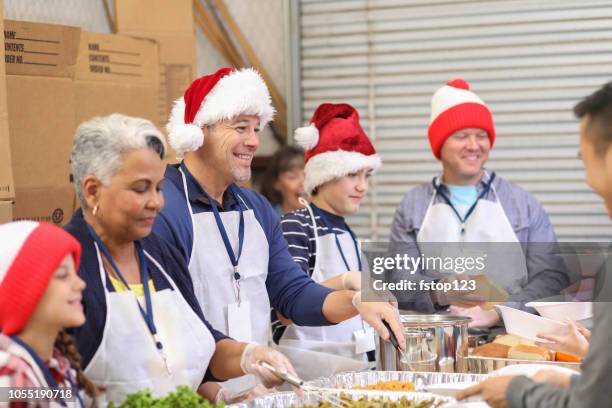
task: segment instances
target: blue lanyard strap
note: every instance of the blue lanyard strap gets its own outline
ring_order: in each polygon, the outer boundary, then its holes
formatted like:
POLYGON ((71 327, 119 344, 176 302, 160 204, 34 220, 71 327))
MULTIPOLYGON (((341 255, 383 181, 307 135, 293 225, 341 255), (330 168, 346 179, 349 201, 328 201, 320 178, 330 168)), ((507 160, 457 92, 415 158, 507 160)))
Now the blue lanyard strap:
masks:
MULTIPOLYGON (((340 254, 347 271, 352 271, 349 265, 345 255, 338 238, 338 234, 332 229, 327 221, 327 216, 318 208, 312 204, 313 212, 319 216, 323 225, 331 231, 334 235, 336 246, 340 254)), ((359 271, 363 270, 362 269, 362 262, 358 244, 356 236, 350 228, 346 222, 344 222, 344 226, 350 235, 352 239, 354 245, 357 258, 359 271)), ((314 227, 317 228, 315 221, 314 227)))
MULTIPOLYGON (((140 302, 136 301, 140 312, 149 330, 155 341, 155 345, 158 350, 163 350, 163 345, 157 337, 157 331, 154 320, 151 296, 148 280, 148 266, 142 245, 140 241, 134 241, 140 264, 140 271, 144 294, 146 311, 142 306, 140 302)), ((100 250, 112 267, 115 273, 127 290, 131 290, 129 285, 114 261, 108 249, 91 226, 87 225, 88 230, 91 236, 97 244, 100 250)))
POLYGON ((452 204, 450 199, 444 191, 438 186, 436 182, 437 178, 435 176, 432 181, 432 184, 437 194, 439 194, 444 200, 451 208, 461 223, 461 233, 464 234, 465 232, 465 224, 467 220, 473 212, 477 205, 479 200, 485 196, 489 191, 496 176, 494 171, 485 185, 482 192, 478 196, 476 200, 468 210, 465 216, 466 217, 462 217, 457 210, 452 204))
POLYGON ((244 233, 245 227, 243 209, 238 200, 238 194, 231 185, 229 188, 238 204, 239 208, 238 248, 238 253, 235 254, 219 212, 218 207, 215 201, 207 192, 203 190, 204 194, 210 203, 218 229, 225 247, 227 254, 234 269, 234 274, 233 276, 236 281, 239 281, 241 277, 238 268, 239 261, 242 253, 244 238, 244 233))
MULTIPOLYGON (((57 382, 47 366, 39 355, 26 343, 18 337, 13 335, 11 339, 17 343, 27 351, 38 366, 42 372, 45 378, 47 385, 51 388, 60 388, 57 382)), ((76 396, 79 402, 81 407, 84 407, 84 404, 81 398, 75 385, 70 378, 69 373, 67 379, 70 384, 71 388, 76 396)), ((65 407, 67 406, 66 402, 58 395, 55 399, 58 403, 65 407)))

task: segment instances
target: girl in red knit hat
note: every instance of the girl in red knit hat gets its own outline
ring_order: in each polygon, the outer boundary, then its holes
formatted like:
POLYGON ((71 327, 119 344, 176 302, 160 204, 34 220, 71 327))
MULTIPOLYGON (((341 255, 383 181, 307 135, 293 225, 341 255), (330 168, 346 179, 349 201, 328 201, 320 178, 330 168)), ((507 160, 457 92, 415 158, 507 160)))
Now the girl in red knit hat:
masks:
POLYGON ((22 221, 0 225, 0 351, 0 387, 8 387, 10 406, 20 407, 59 406, 82 407, 83 403, 79 394, 78 385, 82 386, 93 397, 95 393, 95 386, 81 373, 80 360, 72 339, 63 329, 83 325, 85 318, 81 301, 81 294, 86 285, 76 273, 82 246, 69 234, 52 224, 22 221), (32 387, 38 391, 28 401, 23 400, 24 387, 32 387), (55 393, 48 393, 50 388, 57 389, 55 393))

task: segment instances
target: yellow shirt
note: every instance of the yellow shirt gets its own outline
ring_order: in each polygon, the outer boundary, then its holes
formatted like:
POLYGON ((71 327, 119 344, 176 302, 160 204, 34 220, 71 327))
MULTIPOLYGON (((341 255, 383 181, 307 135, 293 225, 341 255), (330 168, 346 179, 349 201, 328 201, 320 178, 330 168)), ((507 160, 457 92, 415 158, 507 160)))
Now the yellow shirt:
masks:
MULTIPOLYGON (((123 283, 118 279, 114 278, 113 276, 109 274, 110 281, 114 288, 116 292, 123 292, 128 290, 123 283)), ((130 290, 138 297, 144 297, 144 289, 142 283, 138 284, 129 284, 130 290)), ((152 294, 156 291, 154 286, 151 277, 148 281, 149 289, 152 294)))

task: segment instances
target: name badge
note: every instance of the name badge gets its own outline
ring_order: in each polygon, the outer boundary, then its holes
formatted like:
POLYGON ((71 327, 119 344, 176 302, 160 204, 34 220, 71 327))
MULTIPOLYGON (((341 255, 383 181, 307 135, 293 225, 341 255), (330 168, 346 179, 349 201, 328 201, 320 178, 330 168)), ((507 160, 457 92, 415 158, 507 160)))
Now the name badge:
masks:
POLYGON ((234 339, 243 342, 252 342, 252 330, 251 321, 250 302, 246 301, 242 301, 240 304, 234 303, 228 305, 228 335, 234 339))
POLYGON ((375 340, 375 336, 374 329, 368 326, 361 330, 358 330, 353 333, 355 340, 355 354, 362 354, 376 349, 375 340))

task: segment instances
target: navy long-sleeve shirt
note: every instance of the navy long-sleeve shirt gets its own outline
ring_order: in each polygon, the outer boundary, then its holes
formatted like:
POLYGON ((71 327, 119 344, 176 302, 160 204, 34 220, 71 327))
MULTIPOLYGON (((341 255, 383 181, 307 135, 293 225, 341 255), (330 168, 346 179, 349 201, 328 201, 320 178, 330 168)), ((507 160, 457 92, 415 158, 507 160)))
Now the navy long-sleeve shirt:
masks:
MULTIPOLYGON (((86 368, 101 343, 105 326, 107 309, 105 291, 100 276, 97 254, 92 237, 88 233, 87 226, 82 214, 82 210, 78 210, 64 228, 82 244, 82 254, 78 272, 80 276, 86 283, 82 301, 86 318, 85 324, 71 331, 75 338, 77 346, 82 358, 82 367, 86 368)), ((141 241, 144 250, 158 262, 172 280, 186 301, 203 323, 211 332, 216 343, 228 337, 214 329, 205 318, 193 291, 192 281, 183 258, 178 251, 152 233, 141 241)), ((156 291, 166 289, 173 289, 163 273, 150 261, 147 266, 156 291)), ((116 291, 108 278, 105 283, 108 291, 116 291)), ((208 370, 205 379, 210 380, 216 380, 208 370)), ((177 333, 178 337, 185 334, 177 333)))
MULTIPOLYGON (((332 290, 316 283, 310 279, 292 259, 282 232, 279 216, 264 197, 251 189, 234 186, 239 191, 240 197, 249 209, 253 210, 256 219, 263 231, 268 242, 269 252, 269 260, 267 274, 265 283, 271 306, 278 310, 297 324, 305 326, 322 326, 330 324, 323 315, 322 306, 325 299, 332 290)), ((170 165, 166 169, 164 190, 165 206, 154 224, 154 231, 180 250, 188 263, 193 249, 194 235, 191 216, 187 203, 179 165, 170 165)), ((182 168, 185 173, 190 204, 194 213, 211 212, 212 208, 201 187, 183 163, 182 168)), ((220 211, 238 211, 240 204, 227 189, 220 211)), ((247 228, 245 232, 245 240, 252 239, 247 228)), ((268 316, 260 316, 267 321, 268 316)), ((205 273, 208 271, 198 271, 198 273, 205 273)))

